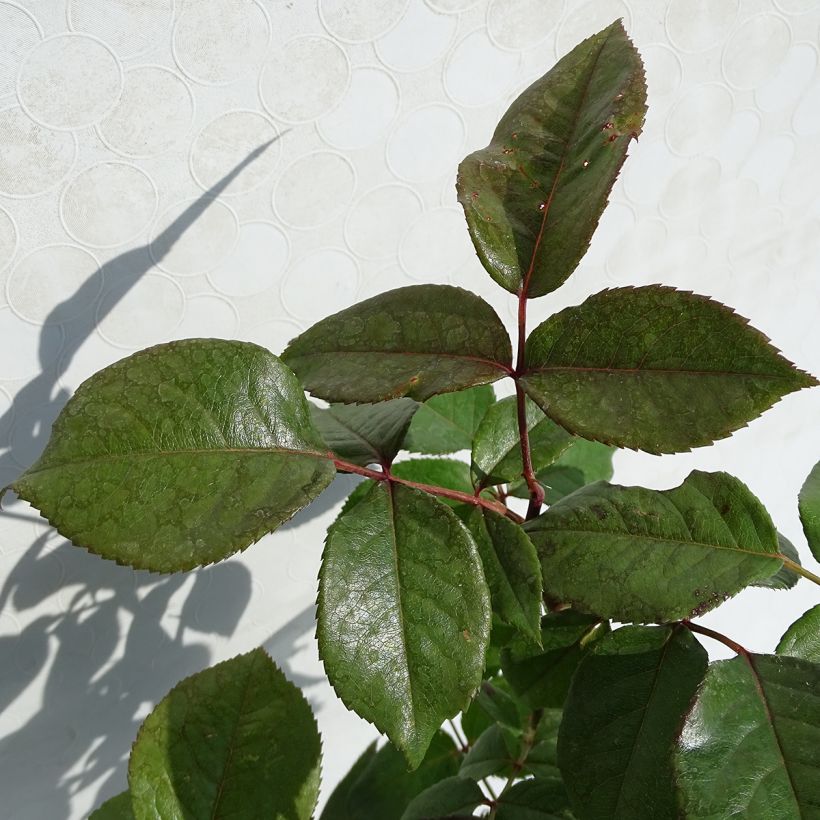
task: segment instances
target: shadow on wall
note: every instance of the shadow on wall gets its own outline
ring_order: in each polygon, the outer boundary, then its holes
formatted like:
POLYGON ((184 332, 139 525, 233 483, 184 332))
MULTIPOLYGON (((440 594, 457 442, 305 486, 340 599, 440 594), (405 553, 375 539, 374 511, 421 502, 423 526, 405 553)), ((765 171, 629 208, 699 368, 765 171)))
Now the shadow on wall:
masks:
MULTIPOLYGON (((244 565, 230 562, 185 574, 166 576, 135 572, 71 546, 33 513, 4 512, 10 524, 16 519, 36 533, 39 522, 44 527, 14 566, 0 592, 0 613, 11 617, 36 608, 54 595, 57 602, 19 634, 0 636, 0 713, 8 733, 0 739, 0 790, 3 816, 21 820, 69 817, 71 796, 98 783, 96 804, 125 788, 125 766, 131 743, 146 712, 180 679, 208 665, 211 658, 205 635, 232 636, 251 598, 251 577, 244 565), (40 710, 19 726, 14 719, 13 704, 34 682, 44 692, 40 710), (179 617, 173 634, 161 624, 164 615, 179 617), (123 633, 126 647, 122 659, 112 660, 123 633)), ((0 440, 9 446, 0 456, 0 486, 6 485, 20 473, 20 465, 33 463, 45 446, 52 424, 69 397, 58 381, 98 323, 172 247, 235 177, 266 150, 270 142, 257 148, 173 222, 152 244, 128 251, 102 265, 73 295, 54 308, 45 323, 39 350, 42 372, 20 390, 9 410, 0 419, 0 440), (62 327, 63 340, 46 331, 55 325, 62 327), (99 294, 107 290, 107 311, 102 312, 99 294)), ((317 682, 291 673, 288 661, 300 639, 314 628, 313 608, 308 606, 269 638, 265 645, 292 681, 301 687, 317 682)), ((325 511, 342 496, 338 484, 320 502, 302 513, 290 526, 296 526, 325 511)))

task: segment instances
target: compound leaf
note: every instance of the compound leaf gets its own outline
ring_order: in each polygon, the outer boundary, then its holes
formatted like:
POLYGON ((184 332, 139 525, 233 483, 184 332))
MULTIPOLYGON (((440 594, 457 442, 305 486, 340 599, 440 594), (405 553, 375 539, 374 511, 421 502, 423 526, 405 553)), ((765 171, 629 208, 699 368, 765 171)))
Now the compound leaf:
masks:
POLYGON ((820 762, 817 752, 820 741, 820 666, 798 658, 781 656, 748 654, 712 664, 699 691, 696 702, 683 727, 675 762, 684 813, 687 818, 718 818, 736 816, 756 820, 799 820, 820 817, 820 762))
POLYGON ((619 21, 582 42, 520 96, 501 119, 488 146, 468 156, 459 166, 457 191, 478 256, 494 280, 511 293, 522 291, 531 299, 554 290, 567 279, 585 253, 632 139, 640 134, 646 109, 646 92, 642 61, 619 21))
POLYGON ((814 467, 805 482, 799 494, 799 511, 802 524, 807 541, 814 557, 820 562, 820 461, 814 467))
POLYGON ((430 741, 443 720, 464 709, 480 683, 490 628, 489 595, 474 540, 452 511, 427 494, 405 486, 375 484, 367 495, 336 520, 329 530, 320 575, 317 633, 320 651, 330 681, 345 704, 389 736, 414 768, 421 762, 430 741))
POLYGON ((820 665, 820 603, 806 612, 789 627, 782 637, 776 648, 777 654, 800 658, 820 665))
POLYGON ((376 402, 404 396, 423 401, 435 395, 494 381, 510 373, 512 355, 509 337, 502 322, 488 304, 471 292, 447 285, 419 285, 392 290, 364 301, 320 321, 291 342, 281 357, 312 394, 330 402, 376 402))
POLYGON ((471 448, 476 429, 487 410, 495 401, 494 391, 490 385, 481 385, 462 391, 433 396, 421 405, 413 419, 404 442, 404 446, 408 451, 437 455, 471 448))
MULTIPOLYGON (((476 482, 483 487, 506 483, 520 478, 523 471, 520 438, 517 417, 517 402, 515 397, 508 397, 491 406, 480 423, 473 442, 472 457, 472 469, 476 482)), ((533 468, 538 470, 553 463, 558 457, 574 440, 572 436, 545 415, 533 401, 526 399, 526 414, 533 468)))
POLYGON ((192 817, 216 818, 233 816, 276 817, 311 820, 319 789, 321 744, 317 726, 307 701, 261 648, 208 668, 180 682, 153 710, 140 729, 129 760, 129 783, 136 820, 186 820, 192 817))
POLYGON ((526 342, 526 369, 520 384, 550 417, 574 434, 615 445, 657 453, 682 452, 723 438, 752 420, 788 393, 817 384, 816 379, 797 369, 768 343, 768 339, 728 308, 705 297, 657 285, 636 288, 624 287, 596 293, 580 305, 561 310, 535 329, 526 342))
POLYGON ((311 404, 311 416, 313 423, 330 449, 341 459, 363 466, 373 463, 390 463, 401 448, 404 436, 413 417, 420 405, 412 399, 401 398, 373 404, 346 405, 337 404, 325 409, 311 404))
POLYGON ((493 610, 500 619, 515 627, 536 643, 540 642, 539 626, 542 595, 542 585, 540 565, 535 548, 522 528, 504 516, 487 509, 475 507, 465 522, 472 533, 478 548, 491 596, 493 610))
POLYGON ((680 486, 664 492, 597 482, 567 496, 537 518, 524 525, 540 556, 546 593, 556 600, 571 603, 578 609, 621 621, 662 622, 693 617, 713 608, 749 584, 772 576, 780 567, 777 533, 766 510, 744 484, 728 474, 693 471, 680 486))
POLYGON ((325 446, 313 426, 301 385, 278 357, 253 344, 212 339, 194 339, 160 345, 135 354, 100 371, 82 384, 55 422, 50 440, 40 459, 10 486, 23 498, 33 504, 65 537, 97 554, 137 568, 165 572, 185 570, 218 561, 258 540, 304 507, 329 484, 335 473, 325 446))

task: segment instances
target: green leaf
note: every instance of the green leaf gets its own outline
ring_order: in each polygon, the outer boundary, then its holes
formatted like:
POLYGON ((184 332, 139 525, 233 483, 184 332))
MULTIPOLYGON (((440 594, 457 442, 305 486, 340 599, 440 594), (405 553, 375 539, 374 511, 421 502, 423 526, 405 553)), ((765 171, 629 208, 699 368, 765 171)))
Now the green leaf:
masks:
POLYGON ((459 776, 473 779, 477 781, 490 776, 509 776, 517 757, 519 742, 519 733, 499 724, 493 724, 480 736, 464 758, 459 772, 459 776))
POLYGON ((455 816, 459 817, 470 816, 475 808, 484 801, 484 794, 474 781, 456 776, 438 782, 414 798, 403 814, 401 820, 446 820, 455 816))
POLYGON ((393 746, 387 744, 380 749, 351 788, 347 802, 347 813, 343 820, 399 820, 412 799, 441 780, 458 774, 459 753, 452 739, 440 730, 433 737, 424 759, 414 771, 408 771, 405 759, 393 746))
MULTIPOLYGON (((567 449, 563 451, 553 464, 536 472, 536 478, 545 489, 545 502, 551 505, 572 492, 595 481, 612 479, 613 473, 612 459, 616 449, 602 443, 575 438, 567 449)), ((529 489, 522 479, 508 487, 508 494, 523 498, 529 498, 530 494, 529 489)))
POLYGON ((446 285, 417 285, 393 290, 371 298, 322 320, 291 342, 282 357, 312 394, 331 402, 376 402, 404 396, 423 401, 436 394, 461 390, 474 385, 490 383, 510 373, 512 359, 511 344, 504 325, 490 306, 472 292, 446 285))
POLYGON ((125 791, 109 799, 89 815, 88 820, 134 820, 134 814, 132 808, 131 796, 129 791, 125 791))
POLYGON ((374 740, 359 757, 331 794, 321 815, 320 820, 353 820, 353 816, 348 809, 348 802, 351 790, 370 765, 377 753, 376 748, 377 744, 374 740))
POLYGON ((82 384, 55 422, 50 440, 40 459, 11 485, 20 496, 34 505, 63 536, 95 553, 135 568, 166 572, 184 570, 218 561, 244 548, 276 528, 311 501, 329 484, 336 472, 312 423, 301 385, 279 359, 264 349, 248 343, 201 339, 168 343, 145 350, 107 367, 82 384))
POLYGON ((685 627, 631 627, 620 629, 604 637, 580 663, 567 698, 558 740, 558 762, 575 811, 581 817, 631 818, 677 816, 673 774, 673 746, 681 724, 707 668, 708 659, 705 651, 685 627))
MULTIPOLYGON (((489 486, 505 483, 521 477, 523 466, 520 447, 520 437, 517 419, 517 403, 515 397, 508 397, 496 403, 490 407, 481 422, 475 436, 472 453, 473 474, 479 486, 489 486)), ((573 437, 544 415, 535 403, 527 399, 526 411, 533 468, 538 470, 552 463, 573 442, 573 437)))
MULTIPOLYGON (((400 462, 394 465, 391 469, 392 474, 399 478, 420 483, 459 491, 473 495, 473 490, 469 466, 463 462, 453 459, 431 458, 419 458, 400 462)), ((441 502, 455 508, 463 506, 463 503, 452 499, 440 498, 441 502)))
POLYGON ((468 156, 459 166, 457 191, 478 256, 495 281, 513 294, 522 290, 530 299, 553 291, 567 279, 585 253, 632 139, 640 134, 646 109, 646 92, 642 62, 619 21, 581 43, 518 97, 499 123, 488 146, 468 156))
POLYGON ((588 648, 593 642, 608 631, 610 625, 596 616, 587 615, 569 610, 547 614, 541 621, 540 638, 543 650, 538 650, 521 642, 513 645, 502 653, 502 668, 504 676, 517 696, 532 709, 547 707, 559 708, 563 705, 573 674, 588 648))
POLYGON ((519 733, 526 718, 527 713, 514 697, 506 680, 500 676, 482 682, 474 702, 495 722, 519 733))
POLYGON ((795 657, 820 664, 820 603, 806 612, 787 629, 777 646, 776 650, 777 654, 795 657))
POLYGON ((799 512, 804 532, 810 549, 816 560, 820 561, 820 461, 814 467, 805 482, 799 494, 799 512))
POLYGON ((524 525, 541 558, 546 593, 555 600, 571 603, 576 608, 620 621, 661 622, 697 616, 717 606, 749 584, 769 577, 780 569, 777 535, 767 511, 743 483, 728 474, 693 471, 679 487, 664 491, 595 483, 564 498, 536 519, 524 525))
POLYGON ((749 654, 711 665, 682 731, 676 756, 677 779, 686 818, 744 817, 748 820, 795 820, 820 817, 820 759, 817 754, 820 737, 820 666, 797 658, 749 654))
POLYGON ((518 782, 508 791, 500 796, 498 803, 497 820, 565 820, 572 817, 569 800, 563 783, 557 779, 531 779, 518 782))
POLYGON ((321 744, 314 716, 300 691, 290 683, 261 648, 208 668, 180 682, 157 706, 142 724, 129 761, 129 783, 136 820, 185 820, 189 818, 241 816, 293 818, 297 820, 311 819, 319 788, 321 744))
POLYGON ((582 304, 557 313, 535 329, 526 343, 526 370, 519 383, 551 418, 574 434, 615 445, 657 453, 683 452, 728 436, 793 391, 818 384, 813 377, 797 369, 768 343, 767 338, 728 308, 705 297, 657 285, 636 288, 626 287, 596 293, 582 304))
POLYGON ((494 391, 490 385, 482 385, 462 391, 434 396, 422 404, 412 421, 403 445, 408 451, 437 455, 471 448, 473 439, 479 423, 488 409, 495 401, 494 391))
MULTIPOLYGON (((753 583, 752 586, 780 590, 790 589, 794 587, 800 579, 799 575, 784 563, 777 572, 768 578, 753 583)), ((778 531, 777 536, 780 554, 788 558, 800 566, 800 560, 798 552, 792 543, 778 531)))
POLYGON ((462 710, 480 683, 490 628, 490 601, 478 554, 471 536, 451 510, 427 494, 398 484, 389 486, 374 484, 366 497, 337 519, 329 530, 320 575, 317 633, 320 651, 330 682, 344 703, 383 732, 404 752, 412 767, 420 764, 431 738, 444 720, 462 710))
POLYGON ((557 743, 559 730, 562 719, 562 711, 558 709, 543 709, 536 731, 535 742, 527 757, 522 770, 522 774, 531 774, 537 778, 545 778, 559 781, 561 776, 558 766, 557 751, 557 743))
POLYGON ((469 514, 466 523, 472 533, 478 548, 491 596, 493 610, 497 616, 538 643, 540 639, 539 629, 542 594, 541 570, 535 547, 521 527, 503 516, 487 509, 476 507, 469 514))
POLYGON ((311 419, 324 440, 337 457, 361 466, 373 463, 390 463, 401 448, 403 439, 413 416, 420 405, 412 399, 402 398, 375 404, 345 405, 332 405, 326 409, 311 404, 311 419))

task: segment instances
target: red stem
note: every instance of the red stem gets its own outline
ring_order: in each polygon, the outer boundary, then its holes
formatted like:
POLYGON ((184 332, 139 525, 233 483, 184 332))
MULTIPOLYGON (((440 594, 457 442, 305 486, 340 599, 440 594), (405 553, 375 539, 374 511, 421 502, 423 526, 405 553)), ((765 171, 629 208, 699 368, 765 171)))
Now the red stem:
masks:
POLYGON ((519 294, 518 323, 518 345, 516 366, 513 376, 515 380, 517 404, 517 416, 520 438, 523 469, 522 474, 530 493, 530 500, 526 516, 527 520, 537 517, 540 513, 544 500, 544 490, 536 479, 533 467, 526 413, 526 399, 524 391, 518 381, 518 376, 525 371, 526 364, 525 360, 526 344, 526 312, 527 302, 526 291, 523 286, 519 294))
POLYGON ((698 624, 693 623, 684 619, 681 623, 692 632, 698 633, 704 635, 722 643, 737 654, 746 657, 750 654, 748 650, 738 643, 723 634, 711 629, 698 624))

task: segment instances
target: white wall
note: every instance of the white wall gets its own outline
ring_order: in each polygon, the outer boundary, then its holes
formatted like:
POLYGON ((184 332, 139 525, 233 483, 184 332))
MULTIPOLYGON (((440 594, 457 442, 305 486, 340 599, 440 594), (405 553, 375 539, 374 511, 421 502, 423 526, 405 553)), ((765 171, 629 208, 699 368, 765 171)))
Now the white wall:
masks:
MULTIPOLYGON (((494 123, 514 96, 580 39, 622 15, 647 64, 651 111, 587 258, 565 287, 533 304, 533 321, 606 286, 660 281, 713 296, 735 306, 801 366, 820 374, 820 200, 820 68, 817 63, 820 4, 812 0, 381 0, 150 0, 16 0, 0 3, 0 324, 4 352, 0 357, 0 481, 7 482, 36 457, 64 400, 89 374, 141 347, 179 337, 216 336, 254 340, 278 352, 290 338, 326 314, 388 288, 421 281, 457 283, 478 290, 511 322, 513 300, 494 286, 474 257, 454 194, 454 169, 462 156, 487 142, 494 123), (279 139, 234 178, 213 203, 202 197, 261 142, 279 139)), ((99 801, 125 787, 124 761, 140 720, 175 681, 209 664, 263 643, 312 700, 324 735, 324 781, 328 791, 374 731, 343 708, 325 683, 312 636, 312 605, 323 534, 347 485, 340 481, 317 506, 240 556, 208 570, 170 578, 130 572, 69 546, 22 503, 10 504, 0 529, 0 815, 18 820, 83 817, 99 801)), ((728 470, 750 484, 811 566, 796 514, 796 492, 820 452, 820 390, 791 396, 750 427, 712 448, 672 457, 619 454, 617 480, 672 487, 694 467, 728 470)), ((803 581, 793 593, 747 592, 704 619, 757 650, 769 650, 788 623, 819 596, 803 581)))

